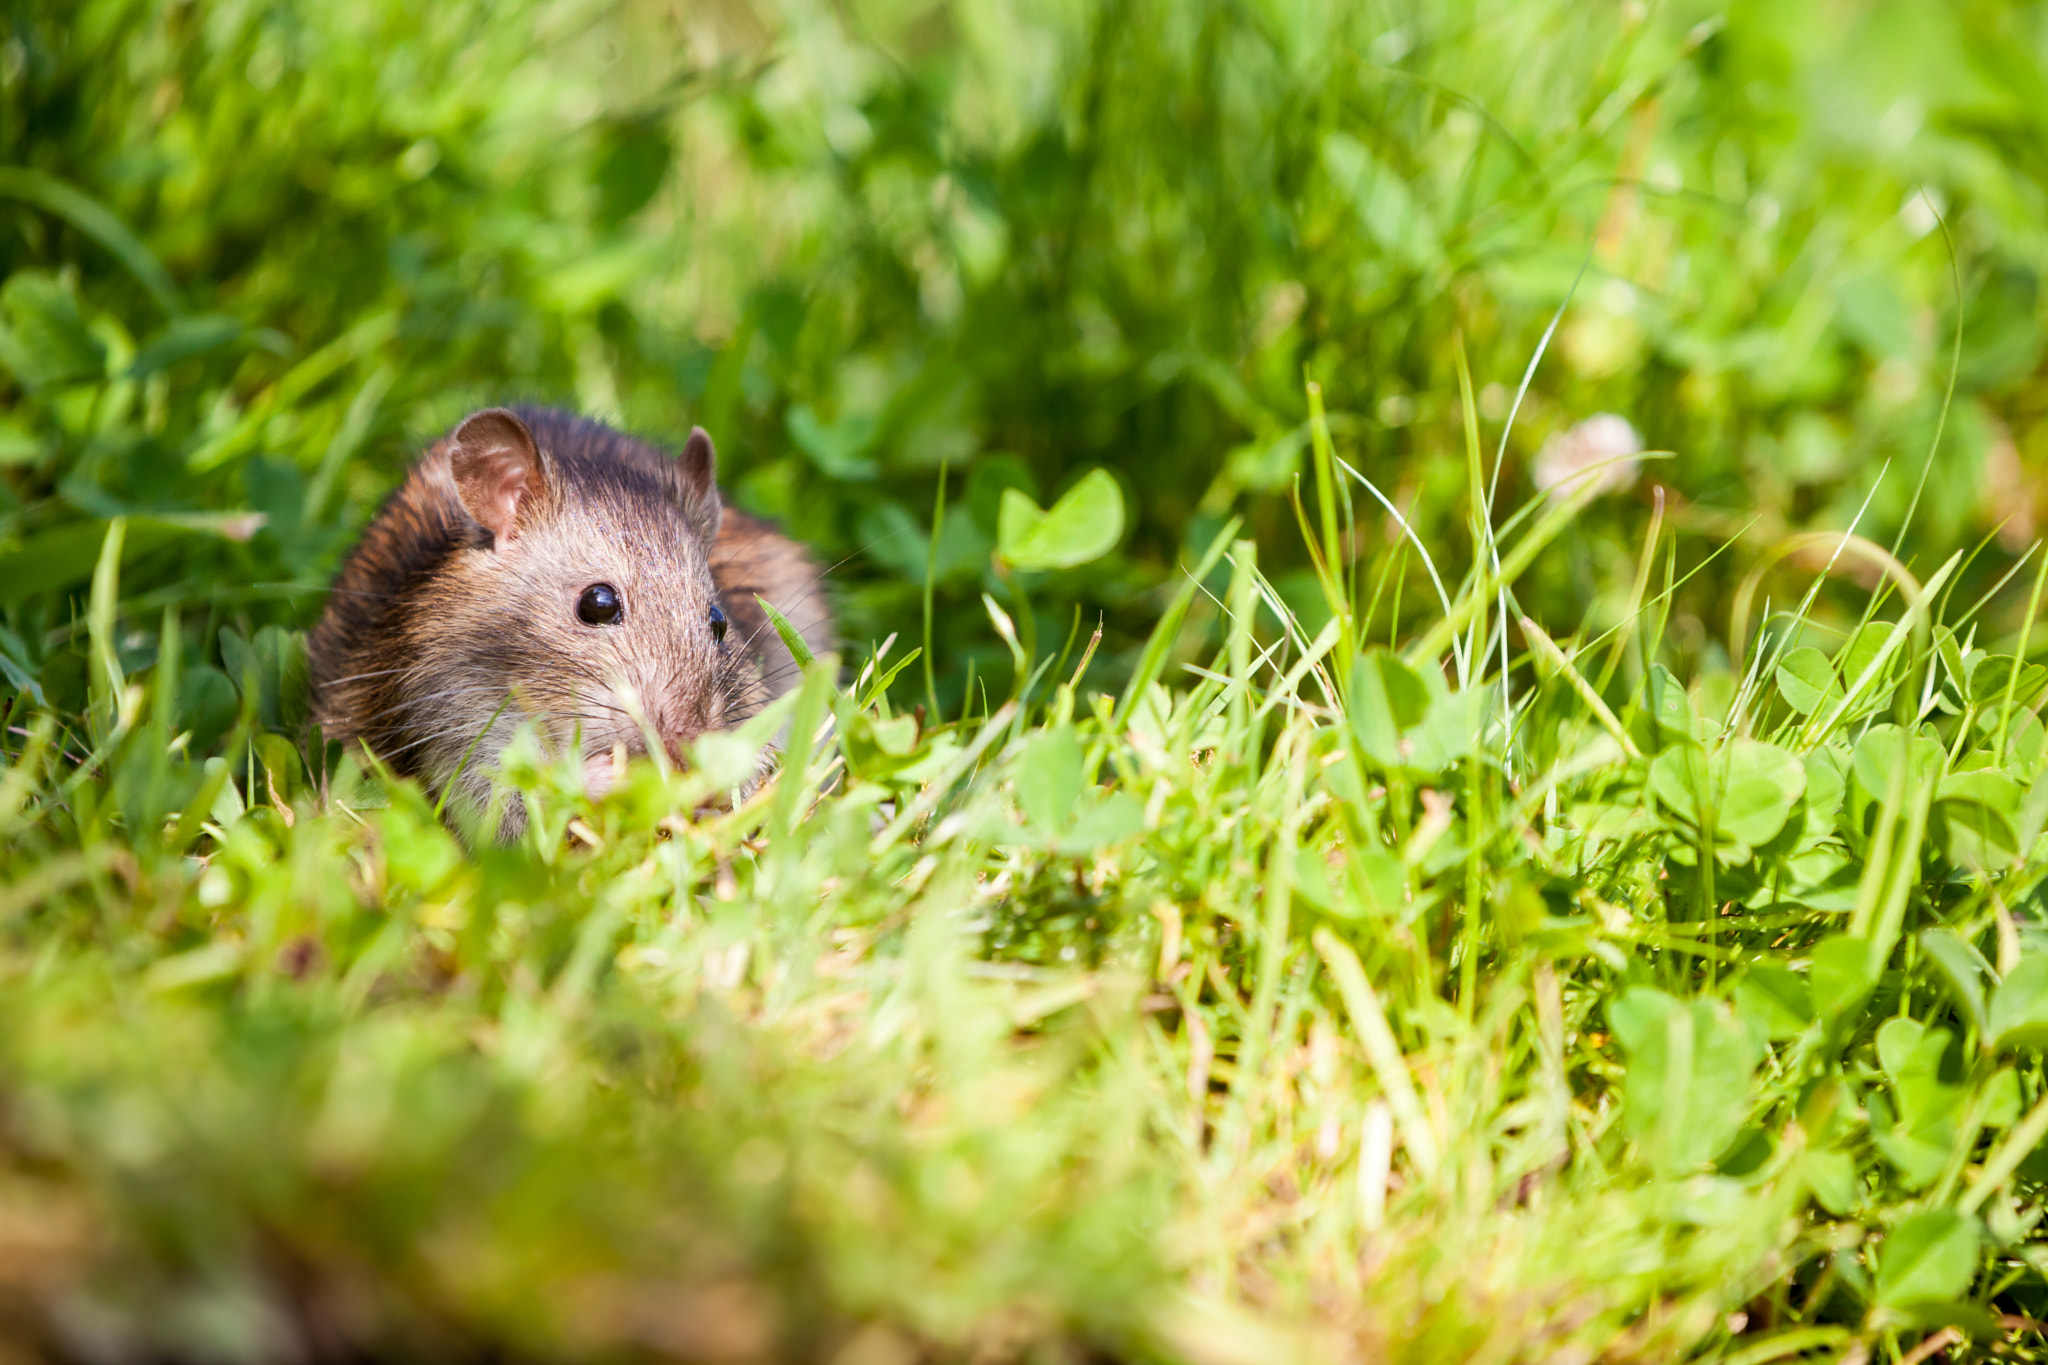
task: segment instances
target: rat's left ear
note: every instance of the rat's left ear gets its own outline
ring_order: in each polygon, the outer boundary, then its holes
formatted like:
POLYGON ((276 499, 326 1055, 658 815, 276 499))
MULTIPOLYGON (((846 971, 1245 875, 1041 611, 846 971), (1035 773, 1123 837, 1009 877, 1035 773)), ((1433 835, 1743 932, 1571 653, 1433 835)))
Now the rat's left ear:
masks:
POLYGON ((716 455, 710 436, 700 427, 694 427, 675 463, 676 477, 686 516, 702 540, 708 543, 716 536, 722 516, 722 503, 716 483, 716 455))

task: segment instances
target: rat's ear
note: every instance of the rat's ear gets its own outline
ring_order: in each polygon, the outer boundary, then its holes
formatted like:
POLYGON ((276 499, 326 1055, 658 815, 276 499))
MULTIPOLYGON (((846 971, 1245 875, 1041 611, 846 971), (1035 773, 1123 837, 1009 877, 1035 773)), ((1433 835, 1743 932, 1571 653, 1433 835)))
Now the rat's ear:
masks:
POLYGON ((685 512, 702 539, 709 541, 715 537, 722 517, 722 503, 716 484, 716 456, 711 439, 702 427, 693 427, 683 449, 675 462, 676 477, 685 512))
POLYGON ((450 436, 450 469, 461 504, 478 523, 490 531, 499 546, 513 539, 521 522, 528 521, 545 497, 545 468, 529 429, 515 414, 501 407, 477 412, 463 421, 450 436))

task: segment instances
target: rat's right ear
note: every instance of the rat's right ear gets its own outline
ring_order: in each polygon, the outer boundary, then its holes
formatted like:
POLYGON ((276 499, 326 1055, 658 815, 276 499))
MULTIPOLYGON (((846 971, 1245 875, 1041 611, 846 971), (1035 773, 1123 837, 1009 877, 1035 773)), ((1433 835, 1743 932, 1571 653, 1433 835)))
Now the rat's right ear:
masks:
POLYGON ((545 496, 545 474, 541 458, 527 425, 510 410, 495 408, 477 412, 462 422, 450 436, 450 469, 462 507, 502 545, 512 540, 521 521, 530 518, 545 496))

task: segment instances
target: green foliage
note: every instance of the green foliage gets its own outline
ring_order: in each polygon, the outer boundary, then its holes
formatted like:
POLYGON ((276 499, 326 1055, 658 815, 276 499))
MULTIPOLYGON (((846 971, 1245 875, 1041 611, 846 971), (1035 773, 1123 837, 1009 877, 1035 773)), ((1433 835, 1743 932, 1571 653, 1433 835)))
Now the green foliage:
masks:
POLYGON ((997 552, 1012 566, 1025 570, 1072 568, 1099 558, 1113 549, 1124 528, 1123 497, 1112 475, 1097 469, 1084 476, 1049 509, 1040 509, 1029 497, 1014 487, 1003 489, 998 521, 997 552))
POLYGON ((1249 5, 422 5, 29 3, 0 16, 0 1331, 25 1358, 1327 1359, 1927 1359, 1934 1331, 1977 1355, 2039 1360, 2048 1305, 2048 899, 2048 637, 2030 545, 2042 449, 2043 36, 2031 15, 1985 6, 1249 5), (683 768, 638 764, 601 797, 528 725, 495 776, 533 816, 516 845, 493 846, 308 725, 303 631, 346 544, 425 440, 506 395, 560 402, 657 434, 709 428, 731 496, 820 547, 852 647, 744 733, 703 736, 683 768), (1606 410, 1679 458, 1554 480, 1578 420, 1606 410), (733 804, 773 734, 791 736, 778 778, 733 804))

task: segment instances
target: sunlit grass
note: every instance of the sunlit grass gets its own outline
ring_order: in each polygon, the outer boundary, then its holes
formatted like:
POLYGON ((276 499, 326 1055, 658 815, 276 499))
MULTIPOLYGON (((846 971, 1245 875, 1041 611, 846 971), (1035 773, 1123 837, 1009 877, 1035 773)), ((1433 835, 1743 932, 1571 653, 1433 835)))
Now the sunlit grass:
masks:
MULTIPOLYGON (((948 1355, 996 1348, 1248 1360, 1295 1352, 1420 1360, 1884 1350, 1942 1328, 2022 1346, 2041 1291, 2034 1228, 2048 950, 2036 940, 2043 671, 1958 642, 1930 613, 1940 582, 1900 581, 1908 608, 1828 654, 1800 644, 1766 672, 1681 683, 1630 646, 1604 687, 1585 677, 1601 653, 1497 615, 1534 546, 1569 527, 1570 503, 1503 536, 1500 570, 1469 573, 1443 626, 1407 651, 1340 652, 1352 601, 1312 640, 1280 617, 1249 542, 1217 539, 1214 579, 1228 626, 1213 658, 1115 696, 1057 680, 975 722, 921 726, 867 686, 841 694, 822 664, 763 726, 802 716, 782 776, 738 809, 693 820, 745 764, 745 742, 714 742, 682 773, 646 768, 593 804, 574 770, 516 744, 503 769, 535 816, 518 847, 466 849, 419 793, 315 762, 257 715, 293 716, 292 640, 250 650, 227 764, 175 742, 175 617, 151 669, 124 677, 112 658, 115 544, 89 616, 96 703, 75 720, 16 705, 3 802, 9 853, 5 1072, 10 1100, 11 1243, 76 1231, 12 1291, 21 1321, 192 1355, 330 1330, 375 1350, 418 1339, 755 1358, 828 1353, 860 1331, 948 1355)), ((1642 620, 1665 601, 1648 542, 1642 620)), ((1772 617, 1766 638, 1789 645, 1798 620, 1772 617)))

